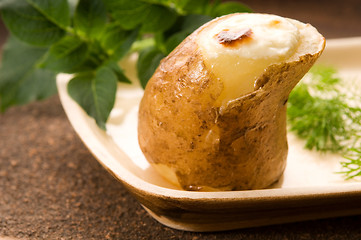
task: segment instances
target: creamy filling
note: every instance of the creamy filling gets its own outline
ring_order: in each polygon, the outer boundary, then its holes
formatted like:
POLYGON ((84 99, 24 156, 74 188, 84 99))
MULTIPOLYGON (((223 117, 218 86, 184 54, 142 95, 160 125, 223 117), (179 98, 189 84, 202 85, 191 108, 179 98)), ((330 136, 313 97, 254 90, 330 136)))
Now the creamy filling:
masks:
POLYGON ((300 39, 300 35, 298 27, 290 20, 279 16, 263 14, 238 14, 226 18, 225 20, 211 23, 200 32, 197 42, 207 68, 211 70, 214 76, 219 79, 223 84, 223 90, 217 101, 220 106, 227 104, 229 101, 254 91, 255 81, 263 72, 268 66, 282 62, 289 58, 296 52, 300 39))

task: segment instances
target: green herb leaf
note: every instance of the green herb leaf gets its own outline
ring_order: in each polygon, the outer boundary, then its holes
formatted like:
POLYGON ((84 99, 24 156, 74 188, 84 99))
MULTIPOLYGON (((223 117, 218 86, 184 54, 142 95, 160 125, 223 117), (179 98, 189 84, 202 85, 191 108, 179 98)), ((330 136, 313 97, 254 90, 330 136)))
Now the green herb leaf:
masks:
POLYGON ((42 0, 27 0, 27 2, 41 13, 50 21, 62 28, 65 29, 70 25, 70 14, 69 5, 67 0, 58 0, 54 1, 42 0))
POLYGON ((345 149, 355 136, 354 128, 360 129, 361 125, 361 108, 350 106, 348 103, 348 97, 340 92, 338 88, 338 84, 341 80, 335 75, 337 70, 319 66, 311 70, 312 81, 308 83, 301 83, 291 92, 288 103, 289 103, 287 113, 291 131, 293 131, 302 138, 306 139, 306 148, 310 149, 314 148, 319 151, 328 151, 337 152, 345 149))
POLYGON ((193 1, 195 0, 192 0, 188 1, 184 1, 183 4, 183 11, 188 13, 189 14, 194 14, 207 15, 208 8, 210 5, 210 0, 201 0, 193 1))
POLYGON ((349 135, 345 126, 344 116, 346 107, 341 98, 329 99, 324 99, 312 96, 308 93, 304 94, 300 94, 296 97, 294 93, 290 98, 290 109, 288 114, 289 120, 292 124, 291 130, 296 132, 301 137, 306 139, 306 148, 311 149, 315 148, 319 151, 331 151, 335 152, 340 150, 343 148, 342 141, 349 139, 349 135))
POLYGON ((199 27, 212 19, 211 17, 203 15, 189 15, 184 17, 180 23, 178 23, 181 28, 181 30, 175 33, 168 38, 165 43, 165 48, 166 54, 168 54, 176 47, 189 35, 199 27))
POLYGON ((124 42, 127 38, 132 32, 132 31, 123 30, 119 24, 115 23, 110 23, 105 26, 105 27, 104 31, 100 39, 101 46, 107 51, 109 55, 112 55, 124 42))
POLYGON ((312 76, 315 80, 316 81, 309 83, 310 87, 320 91, 334 91, 336 86, 341 83, 341 79, 337 76, 337 70, 331 67, 321 66, 316 66, 311 69, 311 72, 312 76))
POLYGON ((113 18, 122 28, 126 30, 130 30, 135 28, 143 22, 149 10, 150 4, 137 0, 127 1, 129 0, 105 0, 105 4, 108 10, 113 18))
POLYGON ((142 26, 141 31, 146 33, 151 32, 163 31, 169 28, 173 24, 176 19, 177 15, 175 11, 169 8, 160 5, 152 4, 138 0, 134 0, 130 2, 122 0, 118 1, 112 0, 107 0, 106 3, 107 8, 111 12, 113 17, 116 21, 123 29, 128 30, 133 29, 140 25, 142 26))
POLYGON ((12 34, 22 41, 37 46, 48 46, 56 42, 61 39, 65 35, 65 31, 56 24, 49 19, 43 13, 36 9, 25 1, 15 1, 15 4, 6 5, 2 9, 2 17, 5 24, 12 34))
POLYGON ((140 82, 142 87, 145 88, 146 85, 148 81, 151 77, 158 66, 160 62, 165 56, 160 50, 154 47, 150 47, 140 52, 137 64, 137 71, 140 82))
MULTIPOLYGON (((75 77, 70 83, 69 90, 71 94, 90 115, 95 118, 100 127, 105 128, 105 123, 112 100, 101 96, 104 92, 103 87, 108 88, 112 81, 102 81, 99 76, 107 76, 116 81, 130 82, 117 63, 130 52, 139 52, 139 59, 137 65, 137 70, 142 86, 145 87, 147 81, 153 74, 161 59, 170 52, 187 36, 198 27, 212 18, 212 13, 221 11, 220 0, 196 0, 87 0, 0 0, 1 13, 5 24, 14 37, 30 45, 45 47, 23 51, 24 54, 32 54, 32 58, 24 55, 12 49, 18 60, 11 59, 12 64, 17 65, 22 61, 34 60, 16 68, 12 67, 8 69, 19 69, 20 77, 13 73, 4 71, 0 85, 1 93, 1 107, 5 108, 11 105, 26 102, 30 99, 38 99, 52 94, 51 86, 55 86, 53 81, 43 83, 41 79, 47 75, 50 80, 54 78, 52 71, 57 73, 64 72, 73 73, 75 77), (33 79, 34 85, 29 86, 28 79, 33 79), (100 104, 105 104, 104 113, 100 108, 100 104), (106 101, 95 100, 98 95, 106 101), (45 94, 42 88, 48 88, 49 92, 45 94), (20 70, 23 66, 30 71, 20 70), (22 73, 27 73, 23 78, 22 73)), ((12 56, 12 53, 4 54, 3 60, 5 65, 7 56, 12 56)))
POLYGON ((71 73, 79 66, 84 62, 87 56, 88 52, 88 48, 86 44, 79 38, 75 36, 68 35, 52 46, 43 61, 40 65, 42 68, 46 68, 54 71, 61 72, 71 73))
POLYGON ((306 140, 305 147, 309 149, 315 149, 319 151, 328 151, 340 153, 344 155, 345 160, 340 163, 344 170, 336 173, 342 173, 346 179, 350 179, 361 176, 361 114, 360 99, 359 95, 353 96, 351 91, 347 91, 347 94, 342 92, 342 87, 343 81, 338 77, 336 69, 330 67, 316 66, 311 69, 310 73, 311 79, 304 79, 290 94, 287 114, 290 125, 290 129, 295 132, 298 136, 306 140))
POLYGON ((139 31, 139 29, 135 29, 128 35, 124 41, 120 42, 120 44, 115 46, 115 47, 112 54, 110 56, 110 60, 113 61, 117 61, 122 58, 128 53, 136 39, 138 35, 139 31))
POLYGON ((123 69, 121 69, 119 65, 117 64, 119 63, 112 62, 106 66, 108 67, 114 72, 117 77, 118 82, 129 83, 129 84, 132 82, 128 79, 129 78, 125 76, 123 69))
POLYGON ((70 96, 86 111, 88 115, 94 118, 99 127, 105 130, 106 128, 106 122, 112 109, 114 105, 117 83, 117 77, 111 69, 106 67, 102 67, 96 71, 95 75, 90 73, 78 75, 71 80, 68 84, 68 91, 70 96))
POLYGON ((3 58, 0 70, 0 108, 3 112, 12 105, 16 105, 28 103, 32 101, 46 98, 56 93, 55 77, 55 73, 48 70, 37 68, 37 63, 43 56, 47 50, 46 48, 33 47, 20 42, 12 36, 10 36, 3 50, 3 58))
POLYGON ((177 17, 177 16, 176 12, 171 9, 161 6, 156 5, 153 5, 149 6, 148 11, 146 14, 145 19, 142 25, 141 31, 144 32, 148 33, 157 32, 162 32, 170 28, 175 21, 177 17))
POLYGON ((183 9, 193 0, 141 0, 148 3, 156 4, 161 5, 162 5, 168 8, 175 9, 178 13, 183 14, 185 14, 185 12, 183 9))
POLYGON ((199 15, 194 14, 190 15, 184 16, 183 21, 182 19, 181 29, 193 32, 194 31, 201 26, 209 21, 213 20, 212 19, 212 17, 205 15, 199 15))
POLYGON ((248 7, 245 5, 238 2, 226 2, 218 5, 213 9, 211 15, 215 17, 217 17, 233 13, 242 12, 252 12, 252 10, 248 7))
POLYGON ((107 22, 106 9, 102 0, 80 0, 77 6, 74 18, 74 27, 78 34, 85 36, 91 39, 95 39, 101 35, 107 22))
POLYGON ((344 174, 344 175, 346 178, 346 180, 351 179, 356 177, 361 176, 361 147, 359 148, 351 148, 346 152, 348 152, 346 156, 345 155, 345 160, 341 162, 342 167, 346 170, 343 171, 338 173, 344 174))
POLYGON ((168 54, 182 42, 191 32, 192 31, 185 30, 183 31, 177 32, 177 33, 173 35, 168 39, 167 40, 165 44, 165 50, 167 54, 168 54))

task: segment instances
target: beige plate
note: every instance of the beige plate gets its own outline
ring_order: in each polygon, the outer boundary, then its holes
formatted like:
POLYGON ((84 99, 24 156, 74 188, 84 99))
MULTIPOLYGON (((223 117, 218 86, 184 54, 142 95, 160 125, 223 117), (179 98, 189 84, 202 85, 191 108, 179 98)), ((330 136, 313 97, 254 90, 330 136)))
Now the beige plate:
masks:
MULTIPOLYGON (((93 154, 106 169, 124 184, 150 214, 161 223, 173 228, 191 231, 215 231, 282 223, 297 221, 355 214, 361 214, 361 182, 345 182, 340 174, 334 174, 341 169, 339 162, 343 158, 336 155, 324 155, 302 149, 303 143, 289 133, 289 155, 287 168, 282 179, 270 189, 262 190, 223 192, 191 192, 178 189, 167 182, 155 172, 153 168, 146 161, 139 148, 137 140, 137 115, 138 105, 143 93, 138 84, 128 85, 123 85, 118 88, 116 103, 107 126, 107 132, 100 130, 96 125, 67 94, 66 85, 69 79, 68 75, 59 75, 57 82, 61 101, 68 117, 75 130, 93 154)), ((329 40, 325 51, 318 63, 331 64, 339 68, 341 75, 348 79, 351 87, 361 83, 361 38, 329 40)), ((129 60, 125 67, 130 78, 135 79, 134 68, 129 60)))

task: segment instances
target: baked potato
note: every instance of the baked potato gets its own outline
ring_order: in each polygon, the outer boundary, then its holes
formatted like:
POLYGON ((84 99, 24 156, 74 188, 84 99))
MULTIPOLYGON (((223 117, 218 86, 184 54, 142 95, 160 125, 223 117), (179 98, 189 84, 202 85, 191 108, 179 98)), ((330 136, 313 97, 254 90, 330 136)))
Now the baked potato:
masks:
POLYGON ((266 188, 278 180, 285 169, 288 149, 286 133, 286 108, 288 97, 292 89, 310 68, 323 51, 325 44, 325 38, 312 26, 298 21, 273 15, 263 14, 237 13, 215 19, 202 26, 189 36, 162 61, 147 85, 139 109, 138 136, 140 146, 147 160, 168 180, 186 190, 207 191, 241 190, 266 188))

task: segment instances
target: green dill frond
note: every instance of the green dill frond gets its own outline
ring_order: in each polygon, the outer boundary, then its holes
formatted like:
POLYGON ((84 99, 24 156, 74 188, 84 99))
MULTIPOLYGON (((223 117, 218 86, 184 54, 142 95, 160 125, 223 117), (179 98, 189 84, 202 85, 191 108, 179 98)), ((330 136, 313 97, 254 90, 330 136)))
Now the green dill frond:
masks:
POLYGON ((341 161, 341 165, 345 170, 338 173, 344 174, 345 178, 347 179, 351 179, 361 175, 361 148, 358 149, 354 148, 350 148, 348 151, 348 155, 344 156, 345 159, 342 163, 341 161))
POLYGON ((346 170, 338 173, 344 174, 346 179, 350 179, 361 175, 361 109, 360 105, 361 99, 359 95, 355 95, 346 94, 340 90, 343 86, 342 79, 338 77, 336 69, 329 67, 317 66, 311 69, 308 75, 309 79, 305 79, 294 88, 289 97, 287 114, 288 118, 289 128, 292 131, 298 136, 305 139, 305 147, 310 150, 314 149, 320 151, 340 152, 344 155, 345 161, 341 162, 342 168, 346 170))
POLYGON ((341 80, 337 75, 337 71, 335 68, 327 66, 319 65, 315 65, 310 71, 310 73, 315 80, 315 85, 313 86, 319 89, 317 90, 334 90, 335 85, 340 84, 341 80))
POLYGON ((348 118, 350 114, 350 110, 344 100, 345 96, 338 91, 336 87, 340 80, 339 78, 334 76, 337 72, 332 68, 318 67, 312 69, 310 83, 301 83, 290 93, 288 108, 288 121, 290 126, 290 130, 294 132, 300 137, 306 140, 305 148, 310 149, 315 149, 318 151, 329 151, 336 152, 342 150, 344 141, 350 139, 350 135, 347 127, 348 118))

